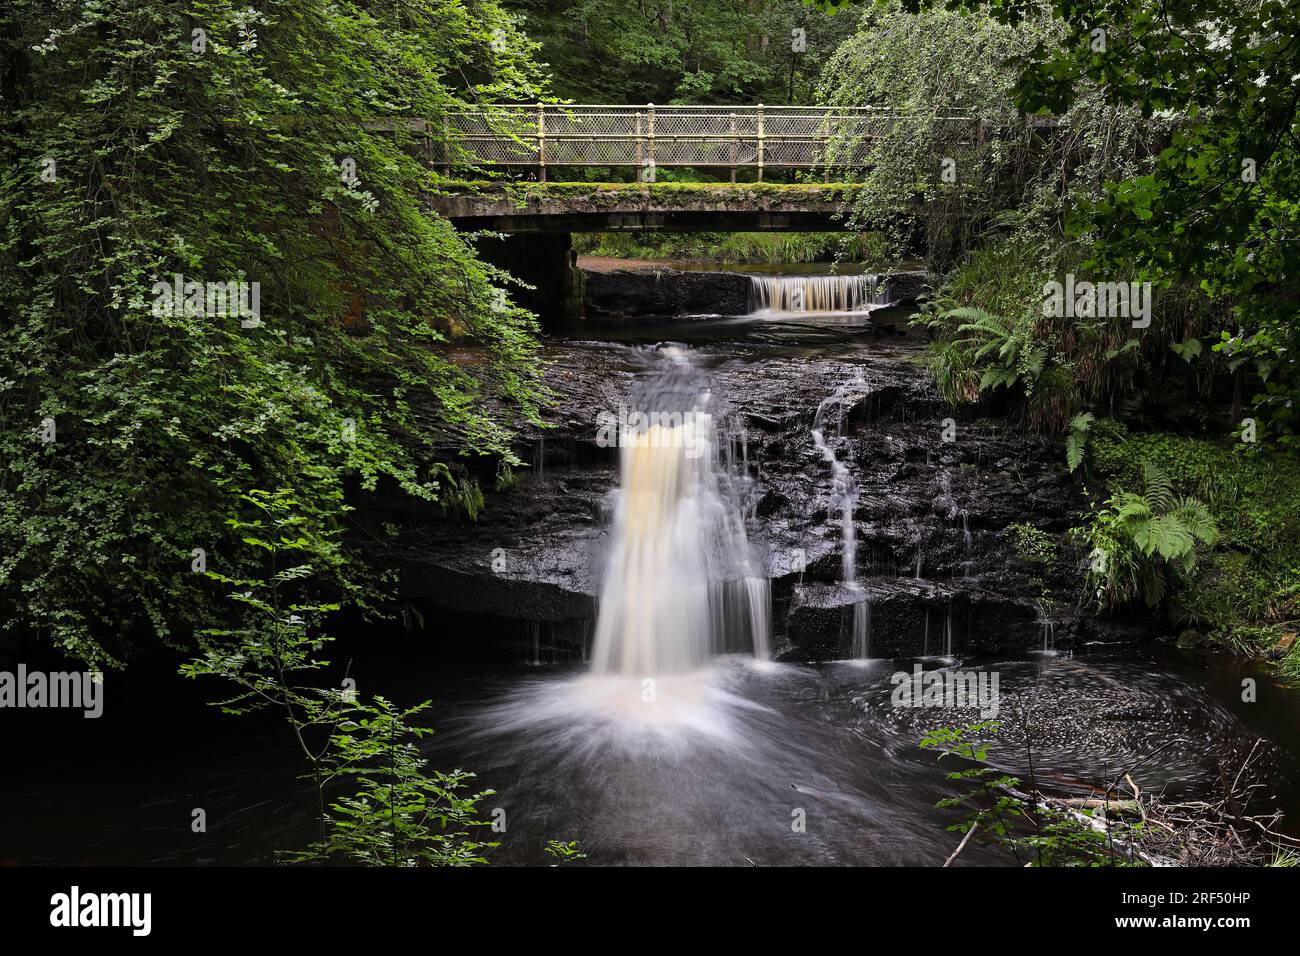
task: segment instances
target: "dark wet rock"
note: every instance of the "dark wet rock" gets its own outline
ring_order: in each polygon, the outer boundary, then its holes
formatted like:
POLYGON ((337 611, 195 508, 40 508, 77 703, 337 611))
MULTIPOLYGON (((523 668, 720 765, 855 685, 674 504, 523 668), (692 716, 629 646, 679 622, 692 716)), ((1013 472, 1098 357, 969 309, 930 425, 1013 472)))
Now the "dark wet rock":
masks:
POLYGON ((689 272, 665 269, 661 270, 618 270, 586 273, 585 306, 589 315, 646 316, 709 314, 740 315, 748 312, 750 281, 748 276, 730 272, 689 272))
MULTIPOLYGON (((586 620, 594 615, 594 601, 562 573, 552 581, 519 577, 480 568, 469 572, 460 572, 435 564, 412 562, 403 568, 402 590, 411 595, 437 595, 439 605, 453 611, 472 612, 494 611, 508 617, 532 621, 586 620)), ((542 562, 529 562, 529 572, 535 574, 541 569, 542 562)))
POLYGON ((1081 643, 1103 645, 1142 643, 1150 641, 1153 634, 1160 635, 1164 620, 1154 613, 1145 614, 1129 614, 1124 617, 1106 618, 1089 615, 1083 616, 1078 620, 1077 639, 1081 643))
POLYGON ((1190 649, 1196 649, 1209 645, 1212 641, 1202 632, 1192 628, 1188 628, 1179 633, 1176 643, 1180 647, 1190 649))
MULTIPOLYGON (((839 387, 860 377, 840 415, 828 412, 825 439, 848 467, 860 493, 854 511, 858 573, 872 594, 872 651, 877 654, 943 653, 950 628, 955 653, 987 652, 1128 638, 1079 611, 1084 555, 1064 535, 1084 505, 1058 443, 1019 433, 979 409, 955 411, 941 400, 915 350, 874 347, 831 358, 786 354, 751 346, 716 344, 695 350, 695 363, 708 371, 723 427, 735 437, 737 458, 747 459, 752 480, 750 534, 772 580, 774 645, 786 659, 830 659, 848 656, 852 632, 852 601, 842 587, 842 537, 827 464, 808 434, 819 405, 839 387), (1045 563, 1019 556, 1008 527, 1023 522, 1053 535, 1057 552, 1045 563), (956 419, 956 441, 943 441, 944 419, 956 419)), ((400 572, 402 598, 522 620, 549 622, 567 634, 583 634, 593 612, 605 546, 608 499, 617 482, 616 450, 598 444, 598 414, 619 412, 637 375, 663 357, 654 349, 590 343, 556 343, 545 350, 547 382, 555 394, 546 429, 525 428, 516 452, 527 463, 513 488, 488 492, 479 520, 452 519, 418 502, 389 501, 383 514, 362 515, 374 528, 387 521, 404 529, 385 549, 385 561, 400 572)), ((484 471, 480 478, 490 490, 493 473, 484 471)))
POLYGON ((912 657, 953 653, 974 654, 1031 648, 1060 639, 1063 635, 1049 634, 1039 618, 1039 611, 1031 602, 981 590, 959 582, 941 582, 902 578, 867 578, 858 589, 820 584, 795 586, 787 620, 786 642, 781 655, 792 660, 851 658, 855 606, 861 604, 866 612, 867 642, 872 657, 912 657))
POLYGON ((910 272, 890 273, 886 279, 886 300, 891 303, 914 301, 928 293, 929 289, 927 276, 925 272, 914 271, 910 272))

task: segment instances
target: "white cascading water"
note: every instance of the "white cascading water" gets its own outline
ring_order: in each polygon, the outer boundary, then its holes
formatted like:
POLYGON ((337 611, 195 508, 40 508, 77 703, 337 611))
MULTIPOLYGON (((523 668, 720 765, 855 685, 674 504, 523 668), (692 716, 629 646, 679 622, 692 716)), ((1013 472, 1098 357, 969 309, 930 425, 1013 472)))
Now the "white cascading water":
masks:
POLYGON ((969 524, 969 517, 967 509, 963 508, 960 512, 964 545, 964 557, 962 562, 963 578, 968 579, 972 578, 974 565, 973 550, 973 539, 969 524))
POLYGON ((839 506, 842 549, 842 585, 859 598, 853 602, 853 632, 851 650, 854 659, 870 658, 871 624, 870 596, 858 579, 856 565, 856 531, 852 514, 857 501, 857 487, 847 465, 838 458, 826 439, 826 424, 829 412, 835 410, 837 435, 843 434, 845 406, 849 398, 863 393, 867 386, 860 371, 855 379, 840 386, 820 404, 815 415, 811 435, 815 446, 832 469, 831 509, 839 506))
POLYGON ((871 306, 885 305, 885 286, 877 275, 815 276, 751 276, 750 299, 750 313, 849 312, 865 311, 871 306))
POLYGON ((1055 644, 1054 635, 1055 621, 1049 616, 1047 606, 1043 603, 1038 601, 1036 605, 1037 613, 1037 620, 1042 638, 1042 652, 1049 653, 1054 651, 1055 644))
MULTIPOLYGON (((683 351, 671 350, 665 365, 642 384, 633 397, 632 426, 620 428, 620 485, 616 495, 609 553, 602 586, 591 663, 593 674, 635 676, 688 674, 703 668, 714 654, 746 648, 763 661, 770 655, 770 586, 754 556, 745 525, 741 496, 749 477, 736 471, 737 456, 730 447, 720 452, 717 428, 710 407, 712 397, 683 351)), ((746 461, 742 436, 729 436, 741 445, 740 466, 746 461)))

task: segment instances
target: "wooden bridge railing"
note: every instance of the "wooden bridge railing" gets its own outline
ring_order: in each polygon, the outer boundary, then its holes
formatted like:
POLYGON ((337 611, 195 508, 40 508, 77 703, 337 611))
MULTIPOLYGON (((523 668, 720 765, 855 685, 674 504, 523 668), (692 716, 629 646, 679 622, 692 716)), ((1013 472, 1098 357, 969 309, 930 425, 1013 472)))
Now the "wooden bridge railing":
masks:
MULTIPOLYGON (((862 160, 874 138, 910 119, 907 115, 871 108, 729 106, 583 105, 525 104, 449 113, 439 128, 428 129, 441 165, 535 166, 544 182, 548 167, 577 166, 639 166, 641 180, 653 182, 656 167, 729 167, 734 182, 737 169, 754 168, 760 181, 766 168, 825 168, 851 165, 862 160)), ((952 139, 968 141, 978 134, 979 121, 967 116, 951 116, 941 121, 952 125, 952 139)))

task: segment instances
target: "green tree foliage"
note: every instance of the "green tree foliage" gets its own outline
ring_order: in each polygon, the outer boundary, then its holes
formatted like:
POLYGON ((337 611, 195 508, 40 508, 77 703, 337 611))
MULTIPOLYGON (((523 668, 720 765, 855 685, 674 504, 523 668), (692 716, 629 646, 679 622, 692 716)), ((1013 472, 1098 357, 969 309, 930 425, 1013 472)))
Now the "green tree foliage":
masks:
POLYGON ((964 768, 946 773, 947 780, 968 789, 958 795, 938 801, 935 806, 944 809, 966 809, 965 819, 946 829, 964 835, 960 848, 972 839, 1010 854, 1019 866, 1047 867, 1068 866, 1128 866, 1141 864, 1129 846, 1139 838, 1144 824, 1116 822, 1116 834, 1088 825, 1085 818, 1092 813, 1072 815, 1044 804, 1038 795, 1021 792, 1021 779, 999 771, 989 760, 989 750, 1002 725, 996 721, 985 721, 973 724, 932 729, 919 741, 919 748, 936 752, 938 760, 953 759, 964 768))
POLYGON ((1072 106, 1041 127, 1023 113, 1015 96, 1023 62, 1037 50, 1061 42, 1065 27, 1043 10, 1011 23, 987 15, 928 8, 914 11, 901 2, 884 2, 863 10, 858 32, 840 48, 823 75, 822 94, 831 103, 901 112, 907 119, 887 124, 867 149, 855 214, 858 226, 889 230, 898 246, 923 248, 932 268, 945 274, 933 311, 921 320, 936 334, 932 366, 943 392, 953 401, 972 401, 988 390, 1009 389, 1017 415, 1039 429, 1057 431, 1089 405, 1131 394, 1140 374, 1160 371, 1170 356, 1162 343, 1216 328, 1185 289, 1155 290, 1154 326, 1138 337, 1126 317, 1052 315, 1044 307, 1044 286, 1073 272, 1080 280, 1092 278, 1088 244, 1065 230, 1070 204, 1102 198, 1107 184, 1147 173, 1170 124, 1162 120, 1143 120, 1136 106, 1108 102, 1101 89, 1082 80, 1072 106), (991 318, 970 322, 966 309, 979 309, 991 318))
MULTIPOLYGON (((1295 250, 1279 205, 1271 200, 1294 159, 1294 137, 1289 131, 1269 153, 1272 172, 1247 185, 1244 151, 1227 179, 1184 174, 1170 166, 1224 156, 1254 134, 1264 112, 1292 131, 1291 102, 1262 76, 1291 76, 1279 4, 1252 6, 1244 16, 1211 4, 1182 4, 1184 21, 1201 9, 1207 16, 1191 31, 1152 15, 1152 5, 1056 4, 956 2, 945 4, 901 0, 867 6, 860 30, 831 62, 822 87, 833 102, 901 107, 920 116, 871 148, 857 213, 863 225, 896 217, 903 239, 922 231, 933 266, 948 272, 939 311, 969 305, 1002 316, 1026 339, 1040 343, 1047 357, 1036 394, 1019 403, 1029 421, 1055 431, 1085 408, 1130 403, 1160 389, 1162 379, 1195 379, 1201 396, 1208 395, 1214 375, 1235 374, 1239 406, 1252 396, 1282 427, 1293 406, 1285 379, 1296 349, 1285 340, 1295 327, 1292 272, 1266 265, 1263 278, 1236 271, 1237 287, 1205 263, 1242 259, 1287 257, 1295 250), (1136 332, 1124 317, 1048 317, 1042 311, 1044 282, 1062 280, 1067 272, 1081 279, 1153 282, 1155 303, 1152 327, 1136 332), (988 143, 961 156, 942 134, 942 112, 964 108, 992 120, 988 143), (1244 237, 1233 252, 1214 232, 1219 202, 1249 221, 1252 206, 1277 227, 1244 237), (1257 65, 1251 88, 1210 95, 1217 57, 1236 63, 1219 78, 1233 88, 1257 65), (957 182, 944 183, 934 156, 955 158, 957 182), (1188 204, 1165 217, 1156 208, 1176 195, 1188 204), (1042 128, 1034 132, 1035 111, 1051 111, 1042 128), (1203 138, 1223 134, 1211 150, 1201 149, 1203 138), (1190 78, 1168 71, 1192 68, 1190 78), (1247 41, 1251 23, 1262 31, 1247 41), (1132 41, 1140 55, 1126 58, 1132 41), (911 203, 912 216, 896 216, 911 203)), ((1005 377, 990 352, 975 366, 953 340, 962 337, 956 324, 936 319, 936 367, 947 392, 973 398, 981 376, 994 386, 1005 377)))
MULTIPOLYGON (((1039 238, 1061 232, 1062 196, 1072 190, 1096 193, 1103 181, 1140 171, 1150 135, 1137 124, 1137 110, 1107 106, 1093 89, 1051 129, 1036 128, 1013 100, 1020 62, 1040 45, 1053 43, 1062 33, 1061 25, 1044 12, 1011 26, 987 17, 930 9, 909 13, 900 1, 892 0, 865 7, 854 35, 845 41, 828 63, 819 86, 822 100, 835 105, 876 107, 883 115, 899 114, 900 121, 880 120, 861 160, 863 188, 859 195, 858 216, 866 226, 893 228, 899 243, 921 243, 936 265, 947 269, 992 222, 993 215, 1016 209, 1016 220, 1039 238)), ((858 143, 844 143, 843 155, 860 155, 858 143)))
POLYGON ((854 25, 850 17, 835 17, 797 0, 614 0, 514 0, 508 5, 521 13, 528 34, 542 42, 542 57, 554 71, 556 93, 579 102, 723 104, 805 102, 824 61, 854 25), (803 29, 803 49, 795 51, 794 29, 803 29))
MULTIPOLYGON (((1232 324, 1209 339, 1235 370, 1243 365, 1259 375, 1253 399, 1285 441, 1292 441, 1300 409, 1300 327, 1295 277, 1300 270, 1298 223, 1300 187, 1300 103, 1295 80, 1300 74, 1300 4, 1295 0, 1146 0, 1118 3, 1107 0, 1055 0, 1049 5, 1063 26, 1058 36, 1041 38, 1026 55, 1012 94, 1017 105, 1025 111, 1064 114, 1098 93, 1109 107, 1139 110, 1143 117, 1174 117, 1171 139, 1141 174, 1109 178, 1103 194, 1081 201, 1071 217, 1070 230, 1091 246, 1088 267, 1162 285, 1185 282, 1198 287, 1231 316, 1232 324)), ((1037 22, 1044 7, 1035 0, 946 0, 943 6, 979 12, 1007 26, 1037 22)), ((905 0, 910 11, 940 6, 930 0, 905 0)))
POLYGON ((433 118, 463 103, 536 98, 542 92, 530 45, 494 0, 268 0, 264 3, 11 0, 0 13, 4 108, 0 131, 0 303, 7 331, 0 343, 0 611, 6 627, 40 637, 95 664, 119 664, 140 634, 182 640, 212 613, 201 565, 239 578, 242 559, 223 520, 250 487, 285 487, 300 504, 303 538, 317 546, 322 583, 356 601, 366 597, 367 577, 333 534, 346 519, 345 480, 372 491, 382 483, 428 501, 473 508, 479 495, 456 463, 457 453, 510 457, 501 408, 534 418, 537 383, 532 317, 509 303, 505 276, 484 264, 450 225, 426 212, 419 194, 431 181, 410 131, 372 122, 389 117, 433 118), (206 309, 167 308, 155 284, 185 281, 260 283, 260 323, 206 309))
POLYGON ((286 859, 298 862, 339 862, 370 865, 467 865, 486 862, 481 854, 497 844, 476 841, 473 830, 488 825, 475 817, 476 804, 493 791, 462 793, 473 773, 430 771, 417 743, 433 731, 412 722, 429 706, 429 701, 403 710, 379 695, 368 703, 344 684, 333 690, 314 686, 331 665, 319 655, 333 639, 319 632, 320 620, 338 605, 316 603, 310 595, 321 548, 305 534, 310 524, 289 492, 254 491, 243 500, 258 517, 249 520, 230 518, 227 522, 262 570, 241 580, 210 570, 206 576, 230 588, 229 597, 238 609, 233 628, 203 628, 199 638, 200 656, 180 668, 185 677, 218 676, 238 689, 216 703, 226 713, 240 715, 267 708, 284 716, 313 781, 319 837, 305 850, 286 852, 286 859))

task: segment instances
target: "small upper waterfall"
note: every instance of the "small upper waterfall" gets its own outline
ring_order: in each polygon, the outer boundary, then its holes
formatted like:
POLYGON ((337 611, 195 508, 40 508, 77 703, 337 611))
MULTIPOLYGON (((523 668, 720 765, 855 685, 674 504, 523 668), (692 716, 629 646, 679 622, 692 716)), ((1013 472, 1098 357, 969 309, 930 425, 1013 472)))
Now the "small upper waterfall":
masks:
POLYGON ((619 423, 620 475, 592 654, 592 669, 596 674, 651 675, 685 674, 703 667, 713 654, 745 648, 762 660, 770 655, 770 587, 750 543, 745 526, 743 497, 748 483, 744 434, 732 432, 721 442, 706 379, 690 363, 686 353, 670 349, 666 362, 633 390, 631 411, 624 410, 619 423))
POLYGON ((751 279, 749 311, 796 312, 848 312, 865 310, 868 306, 885 304, 885 284, 878 275, 814 276, 771 276, 753 275, 751 279))

